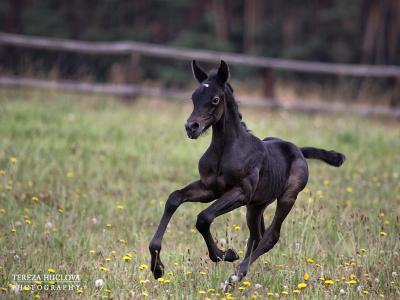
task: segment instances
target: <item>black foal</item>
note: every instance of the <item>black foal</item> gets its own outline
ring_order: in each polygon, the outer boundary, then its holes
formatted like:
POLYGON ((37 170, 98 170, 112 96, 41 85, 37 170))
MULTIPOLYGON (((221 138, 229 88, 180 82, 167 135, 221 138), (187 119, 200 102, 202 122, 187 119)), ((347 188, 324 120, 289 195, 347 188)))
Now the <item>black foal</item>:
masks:
POLYGON ((185 126, 189 138, 196 139, 210 127, 212 127, 212 138, 210 146, 199 161, 200 179, 173 193, 168 198, 160 224, 149 246, 151 257, 151 269, 156 279, 163 275, 164 267, 160 259, 161 242, 168 223, 178 207, 184 202, 214 202, 198 215, 196 227, 205 240, 211 260, 215 262, 222 261, 235 261, 239 258, 235 251, 230 249, 224 251, 218 248, 210 232, 210 226, 215 218, 242 206, 247 208, 247 222, 250 233, 244 260, 238 265, 236 272, 226 283, 226 290, 232 288, 235 282, 239 281, 247 274, 249 267, 258 257, 267 252, 278 242, 282 223, 292 208, 300 191, 306 186, 308 179, 308 167, 305 158, 318 159, 338 168, 345 160, 344 154, 310 147, 300 148, 289 142, 276 138, 268 138, 261 140, 249 132, 241 119, 237 104, 233 96, 233 91, 228 82, 229 72, 227 64, 222 60, 217 71, 212 71, 208 75, 192 61, 194 77, 201 83, 192 96, 194 109, 185 126), (265 229, 263 215, 264 209, 277 198, 276 213, 269 227, 265 229))

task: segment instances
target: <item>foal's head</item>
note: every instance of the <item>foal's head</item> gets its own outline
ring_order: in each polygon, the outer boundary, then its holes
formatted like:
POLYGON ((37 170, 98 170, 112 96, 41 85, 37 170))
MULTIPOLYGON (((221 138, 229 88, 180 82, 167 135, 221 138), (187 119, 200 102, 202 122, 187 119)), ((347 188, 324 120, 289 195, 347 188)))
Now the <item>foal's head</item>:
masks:
POLYGON ((185 125, 188 137, 195 140, 197 138, 210 127, 214 124, 219 121, 224 111, 224 101, 226 100, 225 87, 229 77, 229 72, 228 65, 222 60, 217 71, 212 71, 208 76, 193 60, 192 67, 194 76, 200 83, 199 87, 194 92, 192 95, 192 99, 194 108, 192 113, 187 121, 185 125))

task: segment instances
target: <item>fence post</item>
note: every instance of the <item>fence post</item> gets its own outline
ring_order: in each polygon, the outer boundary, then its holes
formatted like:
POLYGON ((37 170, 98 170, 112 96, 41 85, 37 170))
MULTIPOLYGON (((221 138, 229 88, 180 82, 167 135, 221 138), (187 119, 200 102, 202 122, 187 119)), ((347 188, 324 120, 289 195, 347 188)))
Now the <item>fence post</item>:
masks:
MULTIPOLYGON (((135 84, 139 83, 141 75, 140 72, 140 54, 137 52, 132 52, 128 57, 126 62, 125 69, 125 83, 129 85, 130 84, 135 84)), ((139 95, 133 95, 128 97, 127 96, 127 100, 133 100, 139 95)))
POLYGON ((274 87, 275 85, 275 80, 273 72, 274 71, 270 68, 265 68, 263 69, 262 70, 262 93, 263 97, 270 99, 274 99, 275 93, 274 87))
POLYGON ((396 77, 395 80, 393 90, 390 101, 390 105, 392 108, 396 108, 400 107, 400 77, 396 77))

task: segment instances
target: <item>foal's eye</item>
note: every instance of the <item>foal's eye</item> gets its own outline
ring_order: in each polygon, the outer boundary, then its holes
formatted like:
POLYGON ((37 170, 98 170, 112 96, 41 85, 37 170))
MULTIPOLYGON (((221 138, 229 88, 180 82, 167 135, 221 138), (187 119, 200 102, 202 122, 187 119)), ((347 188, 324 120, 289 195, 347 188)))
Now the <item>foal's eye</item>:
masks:
POLYGON ((212 105, 216 106, 217 105, 219 104, 220 100, 220 98, 218 97, 214 97, 212 100, 212 105))

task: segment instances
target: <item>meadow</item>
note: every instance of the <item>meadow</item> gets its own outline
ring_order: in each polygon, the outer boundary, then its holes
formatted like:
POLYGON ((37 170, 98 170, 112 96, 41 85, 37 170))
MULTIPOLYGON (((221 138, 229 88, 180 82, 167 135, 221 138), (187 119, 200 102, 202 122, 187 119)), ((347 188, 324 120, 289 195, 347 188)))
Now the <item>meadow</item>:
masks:
MULTIPOLYGON (((314 146, 337 150, 346 154, 347 160, 341 168, 333 168, 321 162, 309 161, 310 180, 284 223, 280 240, 276 246, 253 265, 248 275, 232 294, 223 294, 220 286, 234 270, 237 263, 212 263, 208 258, 206 246, 195 226, 196 216, 207 204, 183 204, 172 219, 164 239, 162 254, 166 275, 157 281, 153 279, 149 266, 148 244, 160 220, 166 199, 171 192, 198 178, 197 162, 209 143, 211 133, 195 141, 187 139, 183 125, 192 108, 191 102, 169 102, 158 99, 141 98, 129 105, 111 97, 74 95, 50 92, 0 90, 0 298, 49 299, 57 298, 72 299, 104 298, 125 299, 258 299, 281 298, 316 299, 400 299, 400 245, 400 127, 398 121, 370 119, 349 115, 311 115, 255 109, 240 109, 248 126, 258 137, 277 136, 301 146, 314 146), (81 286, 71 291, 37 291, 27 286, 21 290, 16 289, 15 274, 79 274, 81 286)), ((242 258, 248 235, 245 220, 245 209, 241 208, 216 220, 219 230, 211 229, 221 248, 233 247, 242 258)), ((266 225, 272 220, 275 203, 265 213, 266 225)), ((35 285, 42 285, 47 282, 36 281, 35 285)))

